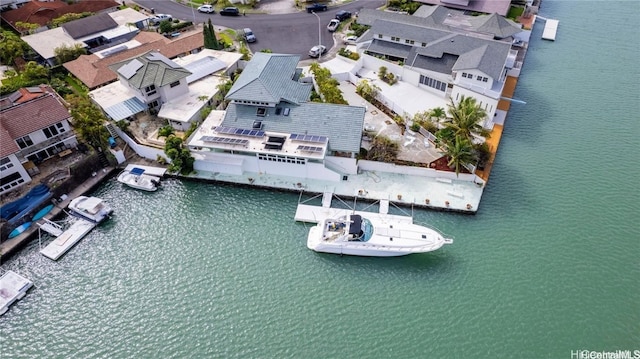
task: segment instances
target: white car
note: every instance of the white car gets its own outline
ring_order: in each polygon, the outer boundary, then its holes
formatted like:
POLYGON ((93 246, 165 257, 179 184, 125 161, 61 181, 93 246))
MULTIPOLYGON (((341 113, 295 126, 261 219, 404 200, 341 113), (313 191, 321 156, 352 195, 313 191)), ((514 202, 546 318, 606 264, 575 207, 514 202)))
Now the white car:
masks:
POLYGON ((154 25, 157 25, 161 23, 159 22, 166 21, 172 21, 172 16, 168 14, 157 14, 149 20, 150 23, 154 25))
POLYGON ((326 47, 323 45, 316 45, 311 48, 309 52, 309 56, 315 58, 319 57, 325 53, 326 51, 326 47))
POLYGON ((197 8, 198 13, 199 12, 204 13, 208 13, 210 14, 215 13, 215 8, 211 5, 203 5, 197 8))
POLYGON ((346 45, 355 45, 358 38, 358 37, 354 35, 351 35, 344 38, 343 43, 346 45))
POLYGON ((340 21, 336 19, 332 19, 327 26, 327 29, 331 32, 335 32, 340 24, 340 21))

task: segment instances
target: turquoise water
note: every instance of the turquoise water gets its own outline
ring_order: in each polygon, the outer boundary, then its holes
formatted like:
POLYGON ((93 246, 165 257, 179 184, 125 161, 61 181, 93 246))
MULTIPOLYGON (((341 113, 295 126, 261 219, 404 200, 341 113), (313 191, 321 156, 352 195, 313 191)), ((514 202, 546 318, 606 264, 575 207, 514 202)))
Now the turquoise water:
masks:
POLYGON ((640 241, 637 180, 640 176, 637 150, 640 81, 637 15, 640 2, 544 1, 540 15, 561 20, 556 42, 540 41, 542 26, 537 27, 515 96, 528 104, 511 106, 499 152, 477 216, 415 210, 416 222, 432 224, 456 239, 453 244, 433 253, 396 258, 361 258, 316 254, 305 247, 308 225, 293 221, 298 198, 296 194, 169 179, 158 193, 146 193, 124 188, 112 178, 95 192, 114 206, 115 217, 97 228, 57 263, 40 256, 36 241, 2 267, 15 270, 34 280, 37 287, 0 319, 0 350, 2 358, 250 358, 464 358, 571 358, 571 350, 640 350, 640 241))

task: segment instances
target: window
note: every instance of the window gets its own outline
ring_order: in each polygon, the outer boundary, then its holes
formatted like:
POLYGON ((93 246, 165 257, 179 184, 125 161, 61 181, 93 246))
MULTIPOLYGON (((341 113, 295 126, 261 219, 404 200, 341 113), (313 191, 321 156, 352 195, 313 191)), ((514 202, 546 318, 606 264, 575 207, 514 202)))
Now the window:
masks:
POLYGON ((63 127, 62 123, 58 123, 56 124, 43 129, 43 133, 44 133, 46 138, 48 139, 57 135, 65 132, 64 125, 63 127))
POLYGON ((421 45, 422 47, 426 47, 427 43, 424 43, 424 41, 421 45))
POLYGON ((173 88, 180 85, 180 82, 178 81, 176 81, 170 84, 170 88, 173 88))
POLYGON ((30 137, 28 135, 17 139, 16 141, 19 147, 22 149, 32 146, 34 144, 30 137))
POLYGON ((482 80, 482 76, 478 75, 476 78, 476 80, 481 81, 482 80))
POLYGON ((467 77, 467 73, 465 72, 463 72, 462 75, 463 78, 466 78, 467 77))
POLYGON ((10 159, 7 157, 0 159, 0 171, 3 171, 14 166, 10 159))
POLYGON ((419 81, 422 84, 427 86, 444 92, 446 90, 447 84, 444 82, 421 75, 419 81))
POLYGON ((406 45, 407 44, 411 44, 412 45, 416 42, 413 40, 407 40, 409 39, 405 40, 406 45))
POLYGON ((399 42, 400 40, 400 38, 398 37, 393 37, 392 35, 391 39, 392 41, 399 42))
POLYGON ((378 38, 381 39, 383 38, 383 35, 382 34, 378 34, 378 38))
POLYGON ((484 82, 488 82, 488 78, 487 77, 483 77, 482 80, 484 82))
POLYGON ((159 104, 158 100, 156 100, 152 101, 149 105, 149 108, 155 108, 159 106, 159 104))
POLYGON ((24 182, 24 180, 22 177, 20 172, 15 172, 13 173, 0 179, 0 182, 2 186, 2 190, 4 191, 16 186, 19 184, 24 182))
POLYGON ((156 89, 154 84, 150 85, 145 88, 145 92, 147 96, 152 96, 150 95, 156 94, 156 89))
POLYGON ((257 116, 261 116, 262 117, 266 116, 267 111, 265 107, 258 107, 257 110, 257 116))

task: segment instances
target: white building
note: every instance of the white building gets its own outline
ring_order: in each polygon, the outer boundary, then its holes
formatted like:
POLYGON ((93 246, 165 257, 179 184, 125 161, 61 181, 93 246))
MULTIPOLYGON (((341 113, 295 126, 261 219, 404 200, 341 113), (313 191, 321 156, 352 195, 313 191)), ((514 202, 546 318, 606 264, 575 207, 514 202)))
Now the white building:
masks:
POLYGON ((297 66, 300 57, 293 55, 256 53, 225 97, 231 102, 225 111, 214 111, 188 140, 188 146, 196 160, 194 166, 196 170, 240 175, 244 173, 264 173, 301 178, 339 181, 348 179, 349 175, 357 174, 357 155, 360 150, 365 111, 364 107, 309 102, 313 84, 301 82, 301 70, 297 66))

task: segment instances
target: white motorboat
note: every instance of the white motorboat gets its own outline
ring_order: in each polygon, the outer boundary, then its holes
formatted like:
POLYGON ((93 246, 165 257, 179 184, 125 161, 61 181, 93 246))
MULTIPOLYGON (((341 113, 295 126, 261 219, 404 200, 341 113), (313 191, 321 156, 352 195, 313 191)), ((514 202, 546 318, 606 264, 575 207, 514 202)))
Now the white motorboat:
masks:
POLYGON ((86 219, 95 223, 99 223, 105 220, 113 211, 111 207, 100 198, 96 197, 79 196, 70 202, 68 208, 70 209, 71 213, 79 217, 86 219))
POLYGON ((156 191, 160 183, 160 178, 152 175, 144 174, 145 170, 141 168, 135 167, 130 170, 126 170, 121 173, 120 174, 117 179, 120 182, 130 187, 137 189, 148 191, 156 191))
POLYGON ((445 244, 450 244, 454 240, 446 238, 436 230, 415 224, 383 220, 376 216, 364 217, 358 214, 349 214, 336 218, 326 218, 310 229, 307 244, 308 248, 318 252, 352 255, 384 257, 408 255, 414 253, 422 253, 437 250, 445 244))

